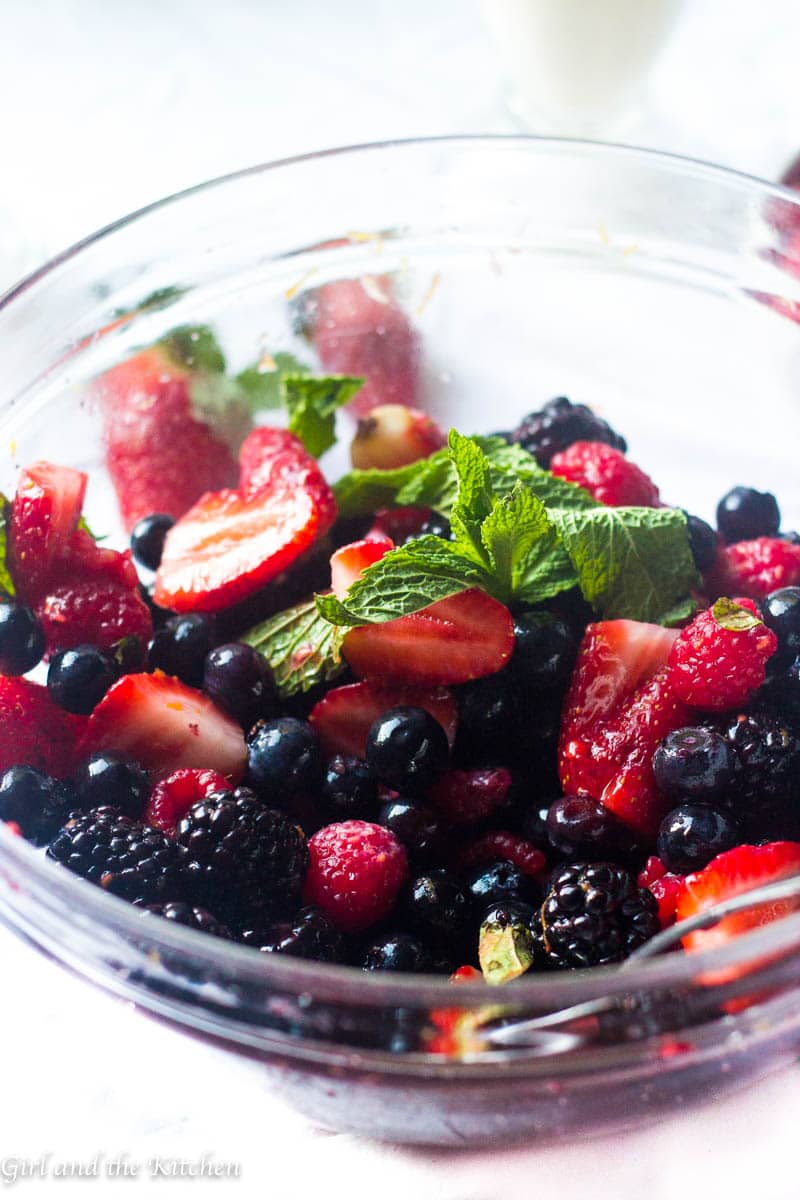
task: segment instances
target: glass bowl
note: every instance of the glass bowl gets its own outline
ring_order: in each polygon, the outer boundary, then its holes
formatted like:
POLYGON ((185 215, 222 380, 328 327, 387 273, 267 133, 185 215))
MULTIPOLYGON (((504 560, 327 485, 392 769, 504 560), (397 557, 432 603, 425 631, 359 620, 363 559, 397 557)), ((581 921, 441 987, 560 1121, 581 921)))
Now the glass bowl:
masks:
MULTIPOLYGON (((800 417, 800 265, 791 253, 791 233, 800 226, 800 204, 791 193, 721 169, 649 152, 577 142, 484 137, 419 141, 353 148, 263 166, 197 187, 126 218, 65 253, 7 294, 0 305, 0 489, 9 494, 21 464, 43 456, 90 471, 87 514, 91 527, 123 545, 87 380, 177 324, 200 321, 214 325, 234 368, 280 349, 309 355, 292 330, 289 299, 324 280, 390 273, 423 338, 426 405, 467 432, 500 429, 557 393, 592 404, 627 434, 633 457, 657 478, 664 496, 708 518, 721 493, 739 481, 778 492, 787 529, 800 522, 796 462, 800 417), (143 297, 158 292, 163 304, 136 311, 143 297)), ((264 955, 153 919, 58 868, 3 826, 0 830, 0 914, 9 925, 66 966, 179 1028, 259 1059, 291 1101, 323 1124, 413 1144, 480 1145, 624 1125, 744 1083, 795 1058, 800 1047, 800 915, 788 916, 704 955, 672 954, 626 967, 524 978, 501 990, 429 977, 397 977, 264 955)), ((325 462, 333 476, 344 464, 333 451, 325 462)))

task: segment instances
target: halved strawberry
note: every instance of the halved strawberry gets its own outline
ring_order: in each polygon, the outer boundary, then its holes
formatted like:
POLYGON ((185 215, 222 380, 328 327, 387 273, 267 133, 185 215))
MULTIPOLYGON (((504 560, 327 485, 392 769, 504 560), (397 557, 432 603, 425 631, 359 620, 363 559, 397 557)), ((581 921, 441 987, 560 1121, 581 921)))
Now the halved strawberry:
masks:
POLYGON ((331 587, 337 598, 342 602, 350 587, 360 576, 365 569, 382 558, 395 545, 389 538, 379 534, 373 534, 362 540, 340 547, 331 557, 331 587))
POLYGON ((482 590, 472 588, 437 602, 418 612, 386 623, 361 626, 350 630, 343 641, 343 653, 356 675, 371 680, 422 686, 459 684, 499 671, 510 659, 514 644, 513 620, 507 608, 482 590))
POLYGON ((29 765, 60 778, 71 775, 79 759, 74 749, 86 725, 86 719, 68 713, 54 704, 46 688, 23 678, 11 678, 0 676, 0 773, 15 765, 29 765))
POLYGON ((55 563, 64 553, 68 539, 77 527, 81 514, 88 478, 84 472, 38 460, 22 470, 12 504, 9 549, 9 564, 19 598, 28 603, 37 598, 55 563))
POLYGON ((296 305, 302 330, 311 340, 325 369, 332 372, 365 377, 366 382, 351 404, 350 408, 360 416, 380 404, 394 403, 414 405, 419 389, 419 336, 393 295, 391 279, 387 276, 370 276, 363 279, 343 279, 327 283, 300 296, 296 305))
POLYGON ((364 759, 368 732, 373 722, 391 708, 399 706, 411 706, 423 708, 435 718, 445 731, 451 748, 454 743, 458 717, 456 701, 451 692, 443 687, 432 690, 380 686, 376 684, 362 682, 331 689, 312 709, 309 718, 318 735, 324 753, 328 758, 340 753, 364 759))
POLYGON ((242 481, 240 489, 206 493, 169 531, 155 585, 154 598, 157 605, 179 611, 219 611, 253 594, 293 564, 332 525, 336 510, 334 497, 314 459, 307 454, 298 439, 282 430, 279 439, 259 428, 246 440, 242 450, 242 481), (264 460, 258 465, 258 448, 264 449, 264 460))
MULTIPOLYGON (((677 921, 684 920, 706 910, 715 904, 757 887, 800 872, 800 842, 782 841, 757 846, 743 845, 718 855, 703 869, 685 877, 676 908, 677 921)), ((787 915, 800 907, 800 897, 759 906, 725 918, 712 927, 687 934, 682 940, 685 949, 692 951, 708 950, 726 943, 734 937, 787 915)))
POLYGON ((150 796, 144 816, 144 823, 162 830, 170 836, 174 836, 177 824, 195 803, 218 791, 229 789, 229 781, 215 770, 182 768, 176 771, 156 784, 150 796))
POLYGON ((126 674, 112 686, 90 716, 81 747, 84 756, 101 749, 110 749, 129 755, 144 766, 156 781, 182 768, 203 768, 217 772, 233 784, 239 782, 244 775, 247 752, 241 727, 202 693, 157 670, 152 674, 126 674))
POLYGON ((397 404, 385 404, 374 407, 369 414, 360 420, 351 445, 351 459, 354 469, 392 469, 406 465, 427 457, 446 444, 446 435, 431 417, 417 409, 397 404))
POLYGON ((645 836, 653 834, 666 807, 655 786, 652 771, 652 754, 666 733, 689 723, 689 712, 676 698, 668 683, 665 665, 678 631, 644 623, 621 620, 588 625, 563 710, 559 751, 559 774, 565 794, 590 794, 645 836))

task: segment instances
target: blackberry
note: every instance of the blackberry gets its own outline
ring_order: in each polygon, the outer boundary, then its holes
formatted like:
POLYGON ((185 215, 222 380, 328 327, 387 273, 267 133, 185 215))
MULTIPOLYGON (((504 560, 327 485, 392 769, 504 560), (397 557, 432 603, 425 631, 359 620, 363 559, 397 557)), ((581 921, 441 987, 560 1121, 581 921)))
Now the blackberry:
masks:
POLYGON ((136 561, 149 570, 156 571, 160 564, 167 534, 175 523, 174 517, 161 513, 154 513, 140 519, 133 527, 130 540, 132 554, 136 561))
POLYGON ((51 698, 60 707, 74 714, 89 715, 118 677, 117 665, 109 654, 92 645, 80 645, 56 653, 50 659, 47 677, 47 687, 51 698))
POLYGON ((741 833, 736 819, 728 812, 703 804, 686 804, 673 809, 661 822, 658 834, 656 852, 668 870, 683 874, 703 868, 718 854, 733 848, 741 842, 741 833))
POLYGON ((202 687, 206 694, 222 708, 231 713, 244 727, 249 728, 258 717, 278 716, 278 697, 272 672, 265 658, 255 649, 246 643, 234 642, 218 646, 209 651, 204 662, 202 687))
POLYGON ((328 763, 319 798, 320 807, 331 823, 351 819, 371 819, 378 804, 378 784, 365 762, 357 757, 336 754, 328 763))
POLYGON ((780 513, 775 497, 770 493, 762 493, 750 487, 736 486, 723 496, 717 507, 717 525, 720 535, 727 544, 759 538, 763 536, 772 537, 777 534, 780 526, 780 513))
POLYGON ((155 632, 149 646, 148 659, 151 670, 160 669, 169 675, 176 676, 189 686, 200 688, 203 681, 205 659, 212 647, 214 638, 214 627, 211 618, 201 613, 185 613, 167 618, 155 632))
POLYGON ((407 933, 398 932, 387 934, 370 942, 365 949, 360 963, 364 970, 372 971, 376 970, 398 972, 424 972, 432 969, 431 957, 424 943, 418 938, 407 933))
POLYGON ((30 766, 21 765, 8 768, 0 778, 0 820, 15 823, 24 837, 36 845, 45 845, 59 828, 74 803, 74 797, 67 786, 30 766))
POLYGON ((548 811, 545 824, 550 846, 564 857, 574 859, 586 859, 588 855, 598 855, 614 860, 627 860, 634 850, 634 839, 628 826, 601 803, 587 796, 562 796, 553 801, 548 811))
POLYGON ((442 726, 424 709, 411 706, 398 706, 389 710, 373 722, 367 738, 366 759, 371 770, 377 778, 392 788, 413 793, 425 790, 447 766, 449 755, 448 741, 442 726))
POLYGON ((724 797, 733 782, 736 760, 731 746, 720 733, 706 727, 684 727, 668 734, 655 750, 652 763, 656 785, 663 796, 676 801, 684 800, 707 801, 724 797))
POLYGON ((279 953, 301 958, 333 963, 343 962, 345 952, 345 939, 326 915, 312 907, 302 908, 293 918, 262 928, 248 929, 243 932, 241 940, 246 944, 265 953, 279 953))
POLYGON ((226 939, 231 939, 230 930, 206 909, 194 906, 184 901, 170 901, 165 903, 148 905, 142 909, 143 915, 158 915, 165 919, 192 929, 226 939))
POLYGON ((547 468, 553 456, 578 441, 602 442, 624 453, 628 450, 626 441, 590 409, 584 405, 571 403, 566 397, 558 397, 548 402, 542 409, 529 413, 509 436, 512 443, 517 443, 535 457, 540 466, 547 468))
POLYGON ((309 723, 292 717, 258 721, 247 737, 248 751, 248 782, 272 801, 280 802, 290 799, 293 795, 315 793, 322 779, 323 768, 319 743, 315 732, 309 723))
POLYGON ((32 669, 41 659, 45 649, 45 636, 42 624, 30 608, 4 600, 0 605, 0 673, 7 676, 20 676, 32 669))
POLYGON ((658 932, 660 927, 656 900, 648 890, 639 888, 624 869, 607 862, 585 863, 571 864, 560 869, 553 877, 541 910, 541 919, 544 949, 552 965, 565 968, 593 967, 620 961, 658 932))
POLYGON ((73 872, 119 896, 145 904, 163 899, 180 899, 185 892, 187 881, 187 858, 185 850, 161 831, 132 820, 115 808, 108 806, 94 809, 84 814, 71 814, 65 825, 58 831, 48 846, 47 856, 59 862, 73 872))
POLYGON ((749 713, 734 713, 719 719, 713 725, 727 742, 734 754, 734 777, 725 799, 741 821, 745 835, 755 838, 763 836, 764 819, 794 819, 796 809, 800 806, 800 740, 781 716, 765 711, 749 713))
POLYGON ((215 792, 193 805, 176 828, 176 841, 197 865, 199 894, 208 896, 212 907, 233 924, 242 925, 251 920, 289 910, 298 899, 308 863, 308 852, 303 831, 283 814, 269 808, 248 788, 239 788, 234 791, 215 792))

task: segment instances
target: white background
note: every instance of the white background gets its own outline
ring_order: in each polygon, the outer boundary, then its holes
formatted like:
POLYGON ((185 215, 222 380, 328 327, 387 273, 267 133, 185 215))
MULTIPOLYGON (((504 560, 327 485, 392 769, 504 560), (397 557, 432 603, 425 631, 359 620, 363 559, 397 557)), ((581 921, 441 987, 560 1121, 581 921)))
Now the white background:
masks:
MULTIPOLYGON (((337 144, 424 134, 513 131, 520 128, 505 106, 503 85, 471 0, 337 0, 0 0, 0 290, 54 251, 125 212, 187 184, 253 163, 337 144)), ((0 1156, 51 1155, 76 1160, 124 1152, 142 1164, 155 1155, 196 1158, 203 1153, 241 1164, 241 1181, 160 1182, 170 1195, 263 1195, 267 1200, 413 1197, 417 1200, 495 1200, 507 1196, 619 1198, 699 1195, 786 1200, 799 1196, 796 1133, 800 1111, 796 1073, 789 1072, 736 1099, 671 1119, 646 1132, 566 1146, 482 1154, 438 1154, 386 1148, 314 1129, 271 1097, 258 1068, 181 1037, 69 977, 2 932, 2 1077, 0 1081, 0 1156)), ((649 81, 647 93, 610 137, 720 162, 756 174, 774 178, 800 148, 800 9, 793 0, 689 0, 687 12, 649 81)), ((112 1186, 102 1178, 75 1185, 50 1179, 45 1194, 107 1194, 112 1186)), ((114 1189, 125 1195, 153 1185, 127 1180, 114 1189)), ((34 1195, 39 1186, 21 1181, 9 1194, 34 1195)))

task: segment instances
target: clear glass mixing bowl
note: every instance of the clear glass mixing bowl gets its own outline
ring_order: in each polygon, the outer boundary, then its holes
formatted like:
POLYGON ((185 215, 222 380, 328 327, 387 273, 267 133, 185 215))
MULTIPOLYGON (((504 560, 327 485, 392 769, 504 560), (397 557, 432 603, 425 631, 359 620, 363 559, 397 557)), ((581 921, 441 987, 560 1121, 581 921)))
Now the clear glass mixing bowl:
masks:
MULTIPOLYGON (((424 339, 426 400, 433 413, 467 431, 500 429, 557 393, 591 403, 626 433, 634 458, 655 476, 665 497, 708 517, 718 496, 738 481, 773 489, 782 500, 785 527, 800 523, 796 460, 800 429, 800 266, 790 249, 792 229, 800 227, 800 205, 791 193, 707 165, 625 148, 521 138, 465 138, 389 144, 339 151, 263 166, 190 190, 127 218, 62 255, 9 293, 0 304, 0 489, 11 493, 20 464, 41 456, 89 470, 88 518, 93 528, 124 544, 100 450, 99 421, 85 392, 85 381, 180 322, 203 321, 215 326, 234 368, 277 349, 309 356, 292 332, 288 300, 300 290, 330 279, 391 273, 424 339), (136 313, 141 298, 163 288, 178 289, 163 308, 136 313)), ((472 1145, 621 1125, 742 1083, 795 1058, 800 1044, 800 914, 784 918, 705 956, 674 954, 626 968, 525 978, 500 991, 428 977, 394 977, 264 955, 153 919, 48 863, 27 844, 0 827, 0 915, 54 958, 152 1014, 260 1060, 291 1100, 322 1123, 407 1142, 472 1145), (457 1003, 460 1054, 443 1053, 443 1035, 457 1003), (539 1017, 526 1035, 496 1032, 512 1021, 539 1017)))

